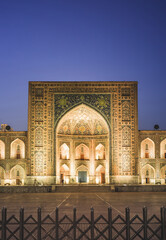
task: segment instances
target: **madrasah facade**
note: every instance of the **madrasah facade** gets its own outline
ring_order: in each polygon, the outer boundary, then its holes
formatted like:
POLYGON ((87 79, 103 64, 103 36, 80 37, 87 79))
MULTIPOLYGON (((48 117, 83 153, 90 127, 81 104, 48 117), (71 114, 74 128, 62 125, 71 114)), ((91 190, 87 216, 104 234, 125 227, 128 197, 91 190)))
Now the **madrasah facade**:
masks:
POLYGON ((138 111, 137 82, 29 82, 28 121, 28 131, 14 131, 11 127, 6 124, 1 124, 0 135, 0 185, 34 185, 36 182, 41 185, 62 184, 76 184, 80 183, 89 184, 157 184, 155 183, 165 184, 166 174, 166 131, 157 130, 149 131, 142 131, 138 130, 138 111))

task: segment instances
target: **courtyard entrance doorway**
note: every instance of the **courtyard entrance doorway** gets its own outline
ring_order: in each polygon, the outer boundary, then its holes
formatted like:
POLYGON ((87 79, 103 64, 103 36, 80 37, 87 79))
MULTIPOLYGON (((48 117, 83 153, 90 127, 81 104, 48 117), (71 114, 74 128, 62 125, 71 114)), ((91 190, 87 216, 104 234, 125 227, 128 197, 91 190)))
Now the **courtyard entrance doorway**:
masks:
POLYGON ((146 180, 146 184, 149 184, 150 182, 150 180, 147 176, 146 180))
POLYGON ((154 184, 155 182, 155 171, 154 167, 150 166, 152 165, 146 164, 142 169, 141 174, 142 172, 142 183, 145 184, 154 184))
POLYGON ((10 171, 10 175, 11 183, 13 185, 23 185, 24 183, 25 174, 25 170, 19 165, 14 166, 10 171))
POLYGON ((101 173, 101 183, 104 184, 105 182, 105 173, 101 173))
POLYGON ((79 183, 86 183, 87 181, 87 171, 78 171, 78 177, 79 183))

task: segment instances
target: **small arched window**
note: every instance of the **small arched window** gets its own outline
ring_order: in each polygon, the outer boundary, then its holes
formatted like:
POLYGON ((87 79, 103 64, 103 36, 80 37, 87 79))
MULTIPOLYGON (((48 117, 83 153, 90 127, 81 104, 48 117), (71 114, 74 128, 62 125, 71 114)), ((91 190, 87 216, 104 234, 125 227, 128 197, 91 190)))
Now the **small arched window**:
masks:
POLYGON ((16 158, 19 159, 20 159, 20 145, 18 143, 17 147, 16 158))
POLYGON ((166 139, 164 139, 160 144, 160 156, 161 158, 165 158, 166 160, 166 139))
POLYGON ((76 159, 84 160, 89 159, 89 148, 84 144, 80 144, 80 145, 76 147, 76 159))
POLYGON ((25 158, 25 145, 23 141, 19 139, 15 139, 11 144, 10 149, 10 157, 13 159, 20 159, 25 158))
POLYGON ((105 148, 101 143, 97 145, 96 150, 95 148, 96 153, 95 156, 96 154, 96 158, 97 160, 101 160, 105 159, 105 148))
POLYGON ((65 160, 69 159, 69 148, 66 143, 63 143, 60 148, 60 159, 65 159, 63 160, 67 159, 65 160))
POLYGON ((141 158, 155 158, 155 145, 153 141, 151 139, 147 138, 145 139, 141 142, 141 158))
POLYGON ((5 146, 4 142, 0 140, 0 159, 5 159, 5 146))

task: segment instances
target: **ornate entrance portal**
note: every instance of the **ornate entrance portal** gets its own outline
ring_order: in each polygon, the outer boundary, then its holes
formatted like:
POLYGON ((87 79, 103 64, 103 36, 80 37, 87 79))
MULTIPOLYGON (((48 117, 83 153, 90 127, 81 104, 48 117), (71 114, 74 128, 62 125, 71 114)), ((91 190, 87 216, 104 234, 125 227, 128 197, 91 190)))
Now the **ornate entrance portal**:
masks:
POLYGON ((78 175, 79 183, 86 183, 87 181, 87 171, 78 171, 78 175))
POLYGON ((60 120, 57 126, 56 131, 56 182, 59 183, 61 182, 62 174, 62 169, 65 165, 67 170, 69 170, 65 174, 65 183, 77 183, 81 182, 92 183, 109 183, 109 128, 104 118, 97 111, 90 107, 84 104, 80 104, 80 105, 67 112, 60 120))
MULTIPOLYGON (((137 82, 130 82, 96 81, 91 82, 73 81, 67 82, 59 81, 54 82, 30 82, 29 87, 28 133, 27 140, 28 148, 25 152, 27 155, 27 170, 26 184, 33 184, 34 177, 46 184, 75 183, 79 183, 79 172, 86 172, 86 184, 103 184, 107 183, 116 184, 131 183, 135 184, 139 182, 138 145, 139 147, 138 126, 137 95, 137 82)), ((3 153, 3 145, 1 151, 1 157, 4 158, 3 153)), ((15 139, 11 138, 9 142, 15 139)))

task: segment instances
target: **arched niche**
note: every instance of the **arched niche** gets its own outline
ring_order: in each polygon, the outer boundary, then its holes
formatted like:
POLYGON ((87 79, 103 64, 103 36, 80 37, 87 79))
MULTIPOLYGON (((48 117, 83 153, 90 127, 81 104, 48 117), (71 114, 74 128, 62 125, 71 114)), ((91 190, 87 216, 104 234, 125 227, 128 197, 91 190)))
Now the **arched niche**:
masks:
POLYGON ((0 142, 0 160, 3 159, 5 159, 5 145, 3 141, 1 139, 0 142))
POLYGON ((165 183, 166 183, 166 165, 162 167, 160 171, 160 175, 161 179, 165 180, 162 182, 165 183))
POLYGON ((100 143, 96 146, 95 151, 95 159, 98 160, 104 160, 105 158, 105 148, 103 144, 100 143))
POLYGON ((69 167, 65 164, 63 164, 60 168, 60 182, 63 184, 64 183, 68 184, 70 179, 69 178, 70 171, 69 167))
POLYGON ((88 183, 89 181, 89 171, 88 167, 83 164, 79 166, 76 170, 77 182, 80 183, 88 183))
POLYGON ((86 145, 82 143, 83 144, 78 145, 76 148, 75 153, 76 157, 74 157, 78 160, 88 160, 89 158, 89 149, 87 145, 86 147, 86 145))
POLYGON ((154 159, 155 157, 155 145, 153 141, 149 138, 144 139, 141 143, 141 158, 149 158, 154 159))
POLYGON ((55 131, 56 136, 55 137, 56 155, 55 153, 56 159, 55 157, 56 175, 57 183, 60 183, 60 171, 61 159, 63 160, 62 153, 62 141, 63 143, 67 142, 67 146, 69 147, 70 169, 70 182, 78 182, 80 177, 84 182, 88 182, 90 178, 90 183, 95 183, 95 173, 96 145, 100 139, 103 143, 96 149, 100 154, 101 159, 106 160, 107 172, 106 170, 108 176, 110 167, 109 168, 110 161, 109 157, 110 151, 109 152, 110 146, 109 147, 110 142, 109 139, 110 133, 110 129, 108 124, 103 116, 94 109, 84 104, 80 104, 67 112, 67 113, 63 115, 56 126, 55 131), (87 169, 86 171, 77 171, 78 166, 80 165, 83 159, 87 169), (105 148, 103 150, 102 144, 105 148), (106 156, 105 151, 107 154, 106 156))
POLYGON ((24 159, 25 157, 25 145, 23 141, 18 138, 16 139, 11 143, 10 150, 10 158, 13 159, 24 159))
POLYGON ((23 167, 19 165, 17 165, 13 167, 10 171, 10 177, 12 184, 20 185, 24 184, 24 180, 25 176, 26 176, 25 171, 23 167))
POLYGON ((154 184, 155 182, 155 170, 150 164, 146 164, 146 165, 142 167, 141 172, 142 183, 145 184, 150 184, 150 183, 154 184))
POLYGON ((60 147, 60 159, 67 160, 69 159, 69 148, 67 144, 65 143, 63 143, 60 147))
POLYGON ((4 168, 0 166, 0 180, 4 179, 5 177, 5 172, 4 168))
POLYGON ((60 120, 56 128, 56 133, 60 135, 99 135, 108 134, 109 132, 108 124, 107 123, 103 116, 98 113, 97 111, 90 107, 84 104, 79 104, 81 105, 77 106, 66 113, 60 120))
POLYGON ((101 163, 96 169, 95 174, 96 172, 96 183, 98 184, 101 183, 99 184, 104 184, 105 182, 105 169, 103 165, 102 167, 101 163))
POLYGON ((163 158, 166 159, 166 139, 164 139, 160 144, 160 156, 163 160, 163 158))

